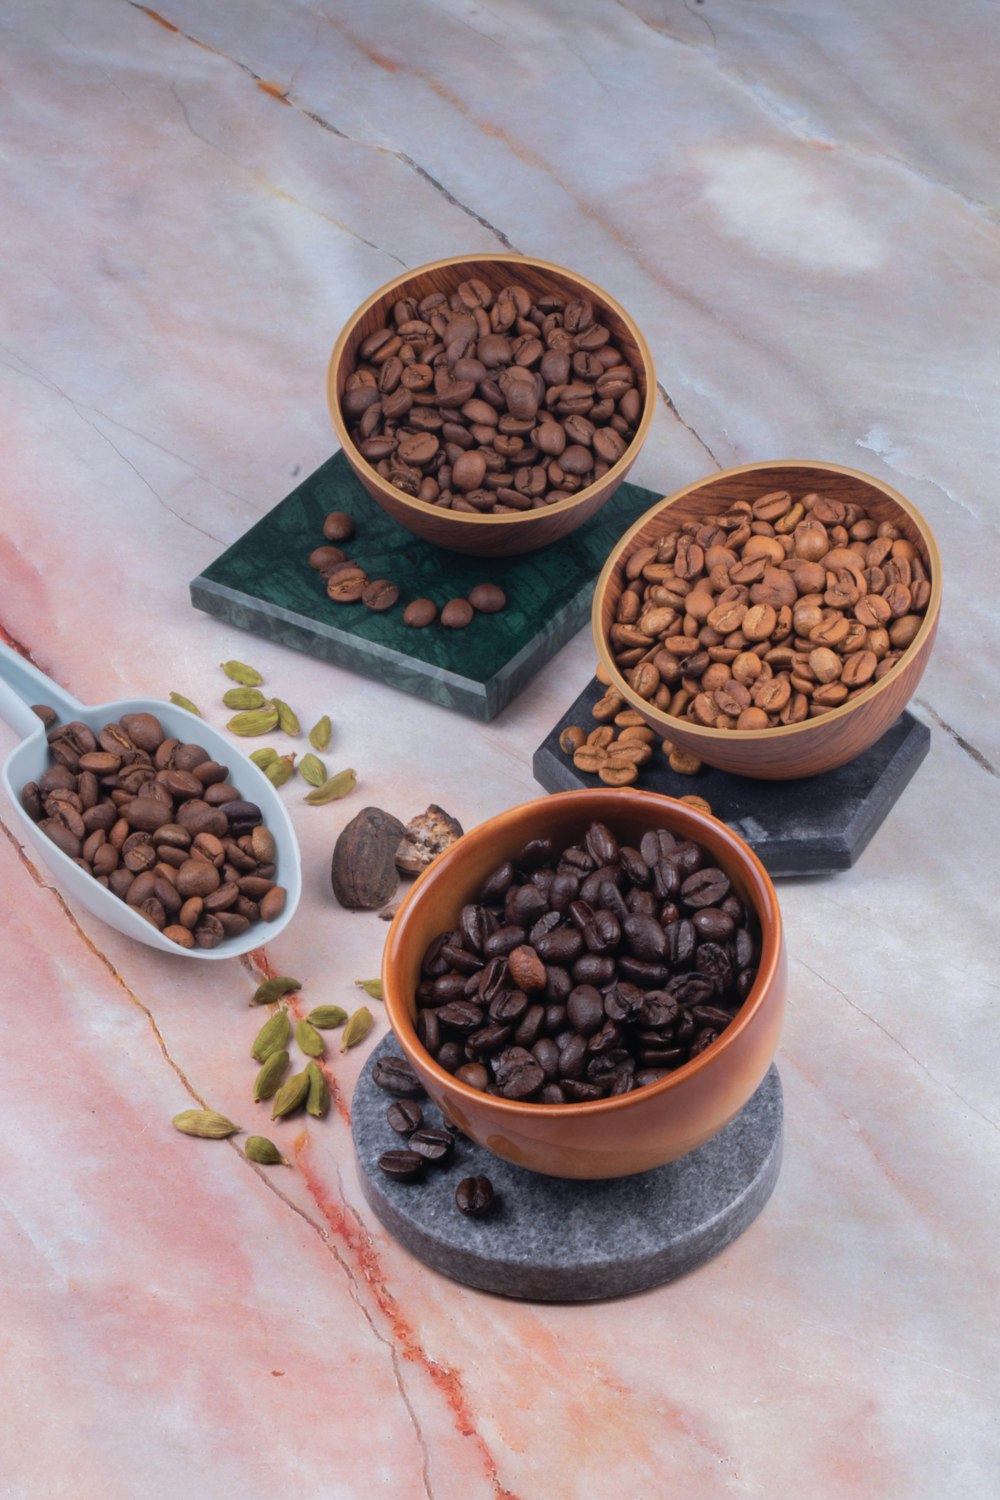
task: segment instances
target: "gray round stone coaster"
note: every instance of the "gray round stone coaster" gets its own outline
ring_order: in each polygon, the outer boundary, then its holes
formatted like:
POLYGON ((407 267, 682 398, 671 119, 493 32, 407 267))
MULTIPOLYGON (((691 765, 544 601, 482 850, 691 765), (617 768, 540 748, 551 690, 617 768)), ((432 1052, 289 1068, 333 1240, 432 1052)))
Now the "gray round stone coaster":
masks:
MULTIPOLYGON (((692 1270, 732 1242, 756 1218, 771 1194, 780 1169, 783 1128, 782 1089, 774 1065, 744 1110, 715 1138, 682 1159, 641 1175, 600 1181, 577 1181, 543 1176, 512 1165, 458 1134, 452 1159, 445 1167, 428 1166, 422 1182, 400 1184, 377 1168, 382 1152, 406 1144, 387 1124, 386 1111, 393 1098, 371 1080, 376 1059, 400 1051, 391 1033, 373 1052, 357 1082, 352 1105, 352 1129, 362 1188, 369 1204, 392 1237, 433 1269, 477 1289, 535 1301, 581 1301, 611 1298, 652 1288, 692 1270), (454 1205, 455 1188, 463 1177, 488 1175, 498 1196, 489 1217, 478 1221, 462 1215, 454 1205)), ((425 1125, 444 1124, 436 1105, 421 1097, 425 1125)))

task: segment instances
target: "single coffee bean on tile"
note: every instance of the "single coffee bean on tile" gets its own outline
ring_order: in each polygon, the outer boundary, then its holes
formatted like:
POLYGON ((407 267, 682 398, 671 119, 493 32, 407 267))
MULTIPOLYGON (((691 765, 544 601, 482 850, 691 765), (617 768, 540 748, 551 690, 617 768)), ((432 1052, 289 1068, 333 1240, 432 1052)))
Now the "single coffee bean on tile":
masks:
POLYGON ((348 540, 354 535, 355 527, 353 519, 349 514, 342 512, 331 512, 326 517, 323 524, 323 536, 329 542, 339 542, 348 540))
POLYGON ((423 1125, 423 1115, 420 1105, 411 1099, 402 1098, 395 1101, 387 1107, 386 1118, 391 1128, 398 1134, 408 1136, 423 1125))
POLYGON ((438 611, 437 605, 429 599, 419 598, 410 602, 404 609, 403 618, 404 624, 413 628, 425 628, 433 623, 437 617, 438 611))
POLYGON ((475 585, 468 595, 468 601, 478 612, 490 614, 500 612, 505 608, 507 601, 505 593, 499 586, 489 583, 475 585))
POLYGON ((407 1149, 414 1152, 430 1163, 443 1164, 450 1158, 454 1149, 454 1137, 448 1129, 440 1127, 421 1126, 412 1132, 408 1138, 407 1149))
POLYGON ((455 1200, 458 1210, 469 1218, 481 1218, 490 1212, 495 1201, 495 1194, 492 1182, 483 1174, 462 1179, 456 1187, 455 1200))
POLYGON ((407 1149, 399 1148, 385 1151, 378 1160, 378 1166, 385 1175, 400 1182, 411 1182, 419 1180, 424 1174, 425 1158, 413 1151, 407 1149))
POLYGON ((373 612, 383 612, 393 607, 399 598, 399 590, 397 586, 388 580, 380 579, 370 582, 363 590, 361 596, 362 603, 373 612))
POLYGON ((469 625, 473 618, 474 613, 473 606, 465 599, 456 598, 447 602, 441 611, 440 623, 447 628, 458 629, 464 628, 469 625))

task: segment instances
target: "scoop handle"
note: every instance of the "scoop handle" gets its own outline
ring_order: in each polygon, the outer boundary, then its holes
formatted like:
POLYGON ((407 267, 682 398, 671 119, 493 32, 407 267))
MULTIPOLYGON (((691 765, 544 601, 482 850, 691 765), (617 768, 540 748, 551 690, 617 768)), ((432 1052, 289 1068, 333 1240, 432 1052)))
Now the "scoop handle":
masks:
POLYGON ((71 720, 79 717, 84 707, 77 700, 24 658, 0 640, 0 717, 24 739, 41 730, 42 722, 30 706, 34 703, 45 703, 55 709, 61 719, 71 720))

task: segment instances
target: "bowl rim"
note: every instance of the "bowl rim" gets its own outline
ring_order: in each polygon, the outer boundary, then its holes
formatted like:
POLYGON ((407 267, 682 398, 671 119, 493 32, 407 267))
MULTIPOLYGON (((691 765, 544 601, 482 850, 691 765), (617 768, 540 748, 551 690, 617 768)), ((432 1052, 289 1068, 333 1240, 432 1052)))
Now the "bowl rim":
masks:
POLYGON ((515 252, 485 253, 445 257, 408 270, 379 287, 350 315, 337 338, 327 366, 326 399, 335 434, 350 462, 365 468, 371 480, 385 495, 386 499, 424 514, 472 525, 500 527, 526 524, 543 517, 562 514, 591 497, 597 485, 615 487, 623 480, 645 442, 655 412, 657 384, 652 351, 640 327, 617 299, 593 282, 562 265, 515 252), (456 265, 472 265, 476 263, 524 264, 570 279, 594 298, 612 308, 629 327, 643 362, 647 387, 642 410, 634 437, 619 460, 598 480, 564 500, 541 509, 497 515, 456 512, 418 499, 388 484, 355 445, 342 418, 335 390, 337 370, 347 343, 358 321, 383 297, 424 273, 456 265))
POLYGON ((385 943, 381 969, 384 1003, 391 1029, 405 1054, 420 1061, 441 1086, 479 1109, 496 1110, 501 1117, 541 1120, 600 1117, 670 1093, 716 1063, 738 1042, 760 1010, 781 972, 784 956, 783 924, 775 887, 759 857, 728 824, 672 797, 643 789, 629 788, 595 788, 551 794, 521 803, 476 825, 435 859, 414 884, 392 921, 385 943), (761 900, 755 907, 761 935, 761 955, 754 984, 736 1015, 717 1040, 697 1056, 659 1081, 621 1095, 557 1105, 514 1100, 473 1088, 440 1066, 420 1043, 403 997, 397 1000, 395 987, 390 981, 390 971, 402 962, 403 931, 411 911, 434 891, 460 856, 463 842, 473 836, 479 843, 493 838, 499 825, 520 823, 536 824, 555 798, 583 805, 599 802, 612 810, 625 799, 655 812, 665 806, 693 826, 689 836, 697 838, 694 829, 707 827, 715 837, 720 836, 740 865, 740 874, 761 900))
POLYGON ((663 726, 667 738, 671 730, 719 744, 761 743, 811 731, 837 722, 873 700, 915 656, 936 627, 942 596, 942 558, 934 533, 920 510, 891 485, 866 472, 833 462, 801 459, 784 459, 754 462, 717 471, 667 495, 641 515, 614 545, 596 582, 591 613, 591 629, 600 664, 610 676, 611 684, 628 702, 663 726), (898 505, 916 525, 927 548, 930 567, 931 595, 919 630, 899 661, 883 678, 868 685, 852 699, 815 718, 807 718, 799 723, 756 730, 730 730, 701 725, 670 715, 636 694, 619 670, 610 651, 601 622, 601 605, 612 575, 628 546, 653 516, 718 481, 742 475, 793 469, 834 473, 870 485, 898 505))

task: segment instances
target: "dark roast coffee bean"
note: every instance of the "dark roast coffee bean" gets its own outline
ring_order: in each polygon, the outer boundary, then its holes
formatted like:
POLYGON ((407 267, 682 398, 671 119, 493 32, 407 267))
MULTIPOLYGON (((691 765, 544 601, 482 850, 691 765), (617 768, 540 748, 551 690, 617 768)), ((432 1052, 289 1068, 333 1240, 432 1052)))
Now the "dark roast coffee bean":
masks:
POLYGON ((493 1186, 489 1178, 483 1175, 464 1178, 456 1187, 455 1200, 458 1210, 468 1217, 475 1218, 482 1218, 492 1210, 495 1199, 493 1186))
POLYGON ((425 1159, 416 1152, 401 1148, 387 1150, 379 1157, 378 1164, 381 1171, 392 1179, 403 1182, 416 1181, 424 1175, 425 1159))
POLYGON ((450 1131, 444 1128, 422 1126, 413 1131, 408 1138, 407 1149, 415 1153, 427 1161, 436 1164, 445 1162, 454 1150, 454 1138, 450 1131))
POLYGON ((420 1128, 423 1122, 423 1115, 420 1106, 410 1099, 400 1099, 389 1105, 387 1110, 386 1117, 391 1128, 399 1134, 405 1136, 420 1128))
POLYGON ((408 1061, 403 1057, 388 1055, 377 1060, 372 1071, 373 1082, 382 1089, 397 1094, 412 1097, 421 1095, 424 1091, 421 1082, 408 1061))
POLYGON ((465 1063, 455 1070, 455 1077, 462 1082, 480 1091, 486 1091, 489 1085, 490 1077, 486 1067, 479 1063, 465 1063))
POLYGON ((442 1041, 441 1025, 438 1012, 432 1008, 428 1007, 420 1010, 417 1015, 415 1023, 415 1028, 418 1038, 423 1046, 432 1057, 437 1055, 442 1041))
POLYGON ((492 1063, 494 1075, 499 1090, 505 1097, 517 1100, 529 1098, 542 1084, 544 1080, 542 1069, 532 1054, 522 1047, 516 1046, 504 1050, 492 1063))
POLYGON ((459 931, 441 934, 425 955, 424 978, 417 987, 418 1012, 437 1007, 433 1020, 418 1022, 433 1049, 436 1020, 453 1039, 441 1045, 437 1060, 459 1074, 465 1068, 483 1068, 476 1085, 512 1098, 551 1104, 617 1095, 673 1072, 724 1032, 754 983, 758 939, 750 914, 731 892, 728 879, 699 844, 657 831, 621 848, 612 829, 593 824, 580 842, 558 853, 548 841, 533 840, 489 877, 478 902, 461 910, 459 931))

